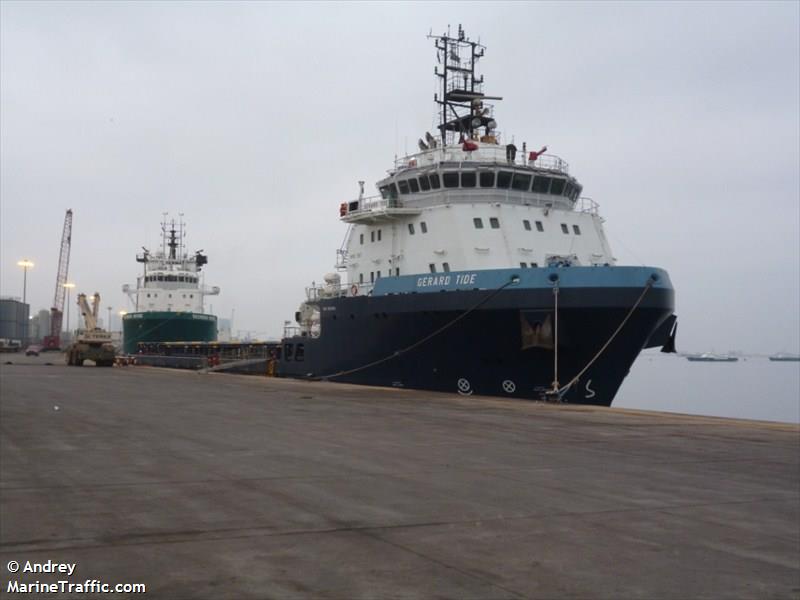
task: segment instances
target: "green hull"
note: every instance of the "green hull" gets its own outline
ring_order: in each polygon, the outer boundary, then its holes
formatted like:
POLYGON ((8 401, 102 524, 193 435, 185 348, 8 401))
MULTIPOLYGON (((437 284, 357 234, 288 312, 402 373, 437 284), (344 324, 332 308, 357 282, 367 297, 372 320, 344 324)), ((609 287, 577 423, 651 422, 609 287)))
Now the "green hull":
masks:
POLYGON ((140 342, 189 342, 193 341, 208 342, 217 341, 217 317, 213 315, 192 313, 174 312, 140 312, 127 314, 123 318, 123 349, 125 354, 136 354, 137 346, 140 342))

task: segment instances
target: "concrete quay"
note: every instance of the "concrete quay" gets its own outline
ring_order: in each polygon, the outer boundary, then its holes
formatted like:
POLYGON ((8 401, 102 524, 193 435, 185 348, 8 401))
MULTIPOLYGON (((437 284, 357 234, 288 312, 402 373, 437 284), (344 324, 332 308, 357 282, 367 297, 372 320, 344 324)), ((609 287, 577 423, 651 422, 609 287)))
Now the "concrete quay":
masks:
MULTIPOLYGON (((408 599, 624 598, 657 599, 800 598, 800 430, 799 426, 587 407, 563 406, 392 389, 137 367, 120 368, 68 367, 46 355, 36 358, 15 357, 0 369, 0 595, 7 598, 9 581, 145 583, 147 598, 408 599), (8 572, 8 562, 47 562, 76 563, 74 575, 8 572)), ((32 594, 27 597, 88 598, 95 594, 32 594)))

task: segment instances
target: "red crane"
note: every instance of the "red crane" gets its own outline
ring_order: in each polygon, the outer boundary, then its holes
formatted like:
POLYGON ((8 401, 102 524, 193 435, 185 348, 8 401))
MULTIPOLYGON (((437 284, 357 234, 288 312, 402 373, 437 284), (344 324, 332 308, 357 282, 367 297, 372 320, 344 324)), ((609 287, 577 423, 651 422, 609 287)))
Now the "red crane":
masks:
POLYGON ((53 304, 51 308, 50 329, 50 335, 44 337, 43 344, 45 350, 60 350, 60 337, 66 291, 65 285, 67 281, 71 243, 72 223, 72 209, 66 211, 63 229, 54 298, 53 304))

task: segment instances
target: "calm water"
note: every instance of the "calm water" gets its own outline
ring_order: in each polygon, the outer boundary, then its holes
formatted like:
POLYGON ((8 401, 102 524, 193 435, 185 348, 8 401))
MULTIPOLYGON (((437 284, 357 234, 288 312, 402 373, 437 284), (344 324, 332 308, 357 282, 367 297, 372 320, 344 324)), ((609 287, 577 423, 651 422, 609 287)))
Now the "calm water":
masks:
POLYGON ((647 352, 639 356, 614 401, 613 406, 620 407, 704 415, 800 423, 800 362, 772 362, 765 358, 747 357, 733 363, 690 362, 683 357, 647 352))

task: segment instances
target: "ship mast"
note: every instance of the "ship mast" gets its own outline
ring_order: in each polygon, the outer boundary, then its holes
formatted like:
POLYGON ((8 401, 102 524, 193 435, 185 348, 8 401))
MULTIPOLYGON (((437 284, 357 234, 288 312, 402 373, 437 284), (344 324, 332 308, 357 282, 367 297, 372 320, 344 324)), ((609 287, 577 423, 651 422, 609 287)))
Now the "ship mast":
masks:
POLYGON ((439 129, 443 146, 457 141, 462 142, 468 139, 476 139, 482 127, 486 136, 492 136, 497 124, 491 115, 491 106, 484 105, 484 100, 502 100, 502 97, 484 95, 483 90, 484 77, 476 77, 476 63, 485 53, 485 46, 466 37, 463 28, 459 24, 457 37, 451 37, 449 32, 438 36, 428 35, 434 40, 437 51, 437 60, 442 66, 441 73, 438 65, 434 71, 441 83, 441 92, 434 95, 434 100, 439 106, 440 120, 439 129))

